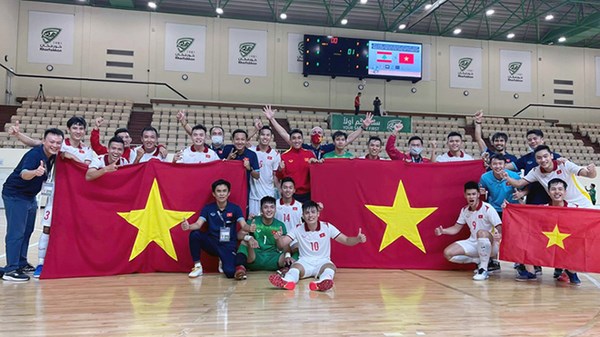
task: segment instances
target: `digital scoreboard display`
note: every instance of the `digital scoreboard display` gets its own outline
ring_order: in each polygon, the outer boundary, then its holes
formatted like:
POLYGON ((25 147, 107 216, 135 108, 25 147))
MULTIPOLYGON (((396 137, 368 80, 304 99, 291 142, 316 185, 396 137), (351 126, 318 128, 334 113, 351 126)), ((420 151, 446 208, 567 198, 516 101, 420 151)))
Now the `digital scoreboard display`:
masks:
POLYGON ((334 77, 339 76, 362 78, 378 78, 390 80, 410 80, 415 82, 422 79, 422 44, 347 38, 330 36, 304 35, 304 44, 303 72, 304 76, 313 75, 321 75, 334 77))

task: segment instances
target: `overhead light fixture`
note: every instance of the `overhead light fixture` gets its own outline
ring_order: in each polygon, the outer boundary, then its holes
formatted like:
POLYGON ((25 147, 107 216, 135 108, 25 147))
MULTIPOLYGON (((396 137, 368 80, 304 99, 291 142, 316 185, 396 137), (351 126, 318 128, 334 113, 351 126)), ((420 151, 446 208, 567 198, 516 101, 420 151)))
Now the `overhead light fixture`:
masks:
POLYGON ((432 8, 434 6, 431 4, 426 4, 424 8, 426 10, 428 10, 432 8))
POLYGON ((343 25, 346 25, 348 22, 348 20, 344 18, 345 19, 343 19, 339 22, 343 25))
POLYGON ((555 19, 553 18, 555 17, 551 14, 547 14, 549 15, 546 15, 545 20, 548 21, 555 19))
POLYGON ((507 36, 508 39, 511 39, 515 37, 515 34, 513 33, 509 33, 507 36))
POLYGON ((458 28, 456 28, 453 32, 454 35, 457 35, 461 33, 462 31, 462 29, 458 28))
POLYGON ((157 6, 156 2, 152 1, 149 1, 147 4, 147 6, 151 9, 156 9, 157 7, 157 6))
POLYGON ((493 9, 488 9, 486 12, 486 16, 490 16, 494 14, 495 12, 495 10, 493 9))
POLYGON ((560 38, 559 36, 558 42, 559 42, 561 43, 566 41, 566 37, 562 36, 560 38))
POLYGON ((221 7, 217 7, 216 10, 215 10, 218 15, 221 15, 225 12, 224 11, 221 7))
POLYGON ((407 27, 406 24, 400 24, 398 28, 401 30, 403 30, 407 27))
POLYGON ((280 19, 284 20, 287 19, 287 14, 285 13, 281 13, 280 15, 280 19))
POLYGON ((367 0, 360 0, 360 4, 364 4, 363 5, 367 3, 369 1, 367 0))

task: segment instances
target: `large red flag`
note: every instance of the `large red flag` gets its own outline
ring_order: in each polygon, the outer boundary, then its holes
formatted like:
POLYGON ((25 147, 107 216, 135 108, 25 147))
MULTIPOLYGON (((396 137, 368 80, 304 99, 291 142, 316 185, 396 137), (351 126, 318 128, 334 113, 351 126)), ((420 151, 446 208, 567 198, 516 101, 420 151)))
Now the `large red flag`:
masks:
MULTIPOLYGON (((239 161, 189 165, 172 164, 153 161, 137 165, 125 166, 94 181, 85 181, 86 168, 71 161, 57 160, 51 236, 41 278, 52 278, 109 275, 141 272, 187 272, 192 266, 188 240, 189 233, 182 230, 180 224, 184 217, 193 221, 197 220, 201 208, 212 200, 211 183, 221 178, 228 180, 232 186, 230 201, 245 209, 247 201, 246 171, 239 161)), ((203 253, 202 258, 208 265, 208 270, 216 270, 216 260, 203 253)))
POLYGON ((505 260, 536 265, 569 269, 574 271, 595 272, 600 272, 600 211, 591 209, 526 205, 514 205, 510 204, 503 213, 503 227, 502 240, 500 248, 500 257, 505 260))
POLYGON ((342 267, 436 269, 454 269, 467 267, 447 262, 443 256, 443 249, 452 242, 468 237, 468 228, 464 229, 459 235, 435 237, 434 230, 437 226, 451 226, 455 224, 461 209, 466 203, 464 196, 464 183, 470 180, 478 181, 484 171, 482 161, 468 161, 452 163, 437 163, 415 164, 398 161, 385 161, 333 159, 321 164, 311 165, 311 178, 312 200, 323 202, 322 219, 332 223, 348 236, 356 236, 360 227, 367 238, 367 243, 353 247, 336 244, 332 247, 332 261, 342 267))

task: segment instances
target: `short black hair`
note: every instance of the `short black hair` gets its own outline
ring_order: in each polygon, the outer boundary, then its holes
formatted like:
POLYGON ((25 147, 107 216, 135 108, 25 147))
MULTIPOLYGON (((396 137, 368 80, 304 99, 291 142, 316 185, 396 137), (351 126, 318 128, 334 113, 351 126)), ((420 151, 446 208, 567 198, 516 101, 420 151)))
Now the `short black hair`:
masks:
POLYGON ((473 181, 468 181, 464 186, 464 191, 466 192, 467 190, 474 189, 478 191, 479 191, 479 186, 477 182, 473 181))
POLYGON ((260 201, 260 203, 261 209, 263 205, 267 204, 271 204, 275 205, 276 203, 276 199, 274 197, 268 196, 264 196, 260 201))
POLYGON ((87 128, 87 124, 84 118, 79 116, 72 116, 67 122, 67 128, 69 128, 74 125, 82 125, 85 130, 87 128))
POLYGON ((493 134, 491 138, 492 140, 493 141, 494 141, 499 138, 503 138, 506 143, 508 140, 508 135, 506 133, 502 132, 497 132, 493 134))
POLYGON ((422 144, 424 143, 422 138, 418 136, 414 135, 415 136, 411 136, 408 141, 408 143, 409 143, 414 140, 419 140, 421 143, 422 144))
POLYGON ((541 145, 537 146, 534 150, 534 154, 536 154, 541 151, 546 150, 551 153, 552 153, 552 152, 549 147, 550 146, 544 145, 541 145))
POLYGON ((50 129, 46 129, 44 133, 44 137, 45 139, 48 134, 52 134, 60 136, 64 139, 64 134, 60 129, 56 128, 48 128, 50 129))
POLYGON ((272 128, 268 125, 264 125, 264 127, 263 125, 259 131, 259 135, 263 130, 268 130, 272 133, 273 133, 272 128))
POLYGON ((109 147, 111 143, 115 142, 120 143, 124 145, 124 142, 122 138, 118 136, 113 136, 109 141, 108 143, 109 147))
POLYGON ((539 129, 532 129, 527 131, 526 136, 527 137, 531 134, 532 134, 536 135, 540 137, 544 137, 544 136, 543 132, 539 129))
POLYGON ((246 131, 242 129, 235 129, 232 133, 232 139, 234 139, 236 134, 239 133, 243 133, 245 136, 247 140, 248 136, 248 135, 246 131))
POLYGON ((206 127, 201 124, 199 124, 195 125, 192 129, 192 132, 196 130, 203 130, 206 134, 207 130, 206 127))
POLYGON ((129 134, 129 132, 127 128, 119 128, 114 132, 114 136, 118 136, 119 133, 121 133, 125 132, 129 134))
POLYGON ((225 132, 223 128, 221 126, 215 125, 216 126, 212 126, 209 131, 210 134, 212 134, 213 130, 216 129, 220 129, 224 135, 225 132))
POLYGON ((566 182, 563 180, 559 178, 552 178, 548 183, 548 189, 550 189, 551 185, 558 184, 562 184, 566 190, 568 186, 566 182))
POLYGON ((213 182, 211 186, 213 194, 215 192, 217 187, 221 185, 225 185, 228 189, 229 192, 231 189, 231 184, 227 180, 221 179, 219 179, 214 182, 213 182))
POLYGON ((347 139, 348 137, 347 133, 337 130, 339 131, 335 131, 332 136, 333 141, 335 141, 336 138, 342 136, 345 138, 343 139, 347 139))
POLYGON ((303 132, 299 129, 297 128, 293 128, 295 129, 291 129, 289 133, 290 137, 294 134, 296 134, 296 133, 301 135, 302 136, 303 136, 303 132))
POLYGON ((280 183, 282 187, 284 183, 289 182, 291 182, 295 187, 295 181, 290 177, 284 177, 281 181, 280 183))
POLYGON ((153 131, 156 135, 157 139, 159 137, 159 133, 158 133, 157 129, 151 126, 148 126, 143 128, 141 133, 143 137, 144 132, 149 131, 153 131))
POLYGON ((383 143, 381 138, 377 136, 373 136, 369 137, 367 144, 370 144, 371 141, 380 141, 378 142, 383 143))
POLYGON ((310 209, 314 208, 318 210, 319 210, 319 206, 315 201, 311 200, 308 201, 302 204, 302 211, 304 212, 310 209))
POLYGON ((447 139, 451 138, 452 137, 458 136, 462 141, 462 135, 459 133, 455 131, 453 131, 448 134, 447 139))
POLYGON ((490 158, 490 163, 491 161, 492 160, 499 160, 505 162, 506 162, 506 158, 503 154, 499 153, 495 153, 497 154, 493 154, 490 158))

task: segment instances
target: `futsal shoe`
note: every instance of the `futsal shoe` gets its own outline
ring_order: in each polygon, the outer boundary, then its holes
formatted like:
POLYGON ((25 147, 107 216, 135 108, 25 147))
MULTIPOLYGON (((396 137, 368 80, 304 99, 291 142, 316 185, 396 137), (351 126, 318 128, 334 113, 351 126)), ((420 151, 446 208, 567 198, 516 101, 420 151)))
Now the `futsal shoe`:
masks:
POLYGON ((196 278, 202 275, 203 274, 203 270, 202 265, 198 263, 199 264, 196 264, 192 270, 188 275, 189 278, 196 278))
POLYGON ((563 273, 563 269, 557 268, 554 269, 553 278, 555 279, 559 279, 563 273))
POLYGON ((480 268, 477 273, 473 276, 473 280, 478 281, 484 281, 488 279, 489 277, 488 271, 487 271, 482 268, 480 268))
POLYGON ((40 278, 41 273, 42 273, 43 268, 43 264, 42 266, 41 264, 36 267, 34 272, 33 275, 34 278, 40 278))
POLYGON ((494 272, 498 272, 501 270, 501 266, 500 263, 496 260, 490 259, 489 263, 488 264, 488 268, 487 270, 489 274, 496 273, 494 272))
POLYGON ((286 281, 278 274, 273 274, 269 276, 269 280, 272 285, 278 288, 279 288, 290 290, 294 290, 296 285, 294 282, 290 282, 286 281))
POLYGON ((526 270, 523 271, 519 271, 519 272, 516 278, 516 281, 524 282, 527 281, 536 281, 538 280, 537 275, 526 270))
POLYGON ((332 288, 334 284, 333 280, 329 279, 326 279, 318 282, 312 281, 314 282, 310 282, 309 287, 311 291, 326 291, 332 288))
POLYGON ((34 272, 36 269, 36 267, 34 267, 30 264, 27 264, 27 265, 19 269, 22 273, 30 274, 34 272))
POLYGON ((543 272, 542 271, 542 267, 540 266, 534 266, 534 269, 536 276, 541 276, 543 272))
POLYGON ((237 280, 243 280, 247 279, 247 274, 246 269, 243 265, 239 265, 241 266, 236 267, 234 278, 237 280))
POLYGON ((580 286, 581 284, 581 282, 579 278, 578 277, 577 273, 568 271, 569 270, 565 270, 565 272, 568 276, 569 278, 570 284, 576 286, 580 286))

